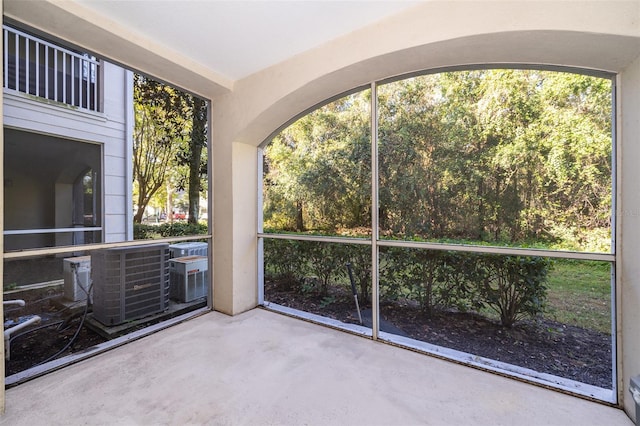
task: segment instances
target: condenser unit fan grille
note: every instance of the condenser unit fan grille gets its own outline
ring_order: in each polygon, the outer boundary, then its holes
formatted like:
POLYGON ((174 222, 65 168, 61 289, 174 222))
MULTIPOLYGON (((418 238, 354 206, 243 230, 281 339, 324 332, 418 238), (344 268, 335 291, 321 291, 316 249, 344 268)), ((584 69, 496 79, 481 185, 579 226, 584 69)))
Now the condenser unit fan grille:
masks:
POLYGON ((94 287, 94 315, 96 319, 106 325, 115 325, 164 311, 169 308, 169 244, 152 244, 143 246, 100 250, 92 254, 92 268, 94 287))

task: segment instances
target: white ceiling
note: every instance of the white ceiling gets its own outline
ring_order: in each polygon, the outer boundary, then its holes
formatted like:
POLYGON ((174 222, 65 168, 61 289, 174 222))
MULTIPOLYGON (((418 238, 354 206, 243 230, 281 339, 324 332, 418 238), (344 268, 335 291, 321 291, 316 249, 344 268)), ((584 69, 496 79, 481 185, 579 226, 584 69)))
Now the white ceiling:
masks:
POLYGON ((181 53, 203 66, 232 80, 237 80, 379 20, 415 5, 417 1, 395 0, 208 0, 75 0, 84 6, 116 22, 132 29, 141 35, 181 53))

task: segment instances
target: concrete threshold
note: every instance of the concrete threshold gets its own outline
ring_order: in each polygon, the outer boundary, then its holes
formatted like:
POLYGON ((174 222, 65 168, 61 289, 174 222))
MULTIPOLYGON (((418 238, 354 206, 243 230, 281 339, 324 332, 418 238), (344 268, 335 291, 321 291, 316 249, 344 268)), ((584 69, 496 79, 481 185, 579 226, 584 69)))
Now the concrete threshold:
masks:
POLYGON ((21 425, 47 424, 52 425, 97 424, 123 425, 138 424, 196 424, 261 425, 265 424, 354 425, 594 425, 629 426, 633 424, 622 410, 378 342, 261 309, 256 309, 234 317, 211 312, 7 390, 6 413, 0 420, 0 424, 21 425))

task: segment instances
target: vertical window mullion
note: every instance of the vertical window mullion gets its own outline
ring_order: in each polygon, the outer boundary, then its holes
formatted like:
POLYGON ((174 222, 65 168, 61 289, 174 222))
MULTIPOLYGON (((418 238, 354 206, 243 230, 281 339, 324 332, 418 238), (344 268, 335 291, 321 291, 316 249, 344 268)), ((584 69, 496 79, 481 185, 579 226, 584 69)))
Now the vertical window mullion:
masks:
POLYGON ((379 214, 378 187, 379 183, 378 174, 378 115, 377 86, 376 82, 371 82, 371 101, 370 105, 371 121, 371 207, 371 271, 372 287, 371 291, 372 311, 372 336, 374 340, 378 340, 379 328, 379 255, 378 250, 379 228, 379 214))
POLYGON ((619 155, 617 140, 617 76, 611 79, 612 88, 611 111, 611 138, 612 142, 611 157, 611 182, 612 186, 611 191, 611 251, 614 256, 614 262, 611 266, 611 289, 610 293, 611 313, 611 342, 612 346, 611 350, 612 386, 613 395, 618 397, 618 344, 617 321, 618 317, 617 302, 617 279, 618 275, 617 248, 617 191, 618 183, 617 162, 619 155))
MULTIPOLYGON (((258 183, 258 203, 257 207, 258 215, 258 221, 257 226, 258 234, 262 234, 264 231, 264 212, 263 208, 264 204, 263 195, 263 176, 264 148, 259 147, 257 151, 257 165, 258 171, 257 175, 258 183)), ((264 262, 264 238, 258 236, 257 264, 258 266, 258 305, 264 305, 264 271, 265 267, 264 262)))

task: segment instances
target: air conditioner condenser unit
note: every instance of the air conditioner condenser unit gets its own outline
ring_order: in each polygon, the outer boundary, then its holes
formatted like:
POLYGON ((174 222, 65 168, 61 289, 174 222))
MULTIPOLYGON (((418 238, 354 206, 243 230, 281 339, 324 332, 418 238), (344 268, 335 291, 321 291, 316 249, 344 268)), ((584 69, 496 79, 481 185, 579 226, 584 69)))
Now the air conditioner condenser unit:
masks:
POLYGON ((188 256, 207 256, 208 248, 208 244, 205 242, 185 242, 181 243, 172 244, 169 246, 172 258, 176 258, 188 256))
POLYGON ((94 251, 91 256, 91 260, 93 280, 93 316, 104 325, 111 326, 134 320, 165 311, 169 308, 169 294, 170 290, 169 271, 169 245, 165 243, 158 243, 139 246, 102 249, 94 251))
POLYGON ((207 257, 203 256, 185 256, 171 259, 169 263, 171 288, 170 297, 175 300, 186 303, 208 296, 208 266, 207 257))

